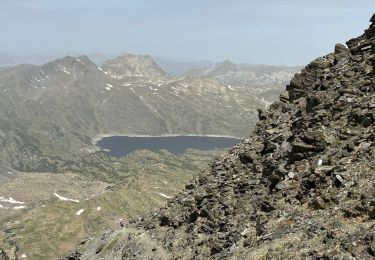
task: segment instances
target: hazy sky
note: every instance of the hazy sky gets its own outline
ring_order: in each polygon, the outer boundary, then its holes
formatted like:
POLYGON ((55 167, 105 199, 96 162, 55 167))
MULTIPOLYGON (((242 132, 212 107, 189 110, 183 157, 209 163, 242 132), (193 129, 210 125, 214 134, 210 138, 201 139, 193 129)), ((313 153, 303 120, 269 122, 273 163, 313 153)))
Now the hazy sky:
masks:
POLYGON ((362 33, 369 25, 368 21, 375 10, 375 0, 130 0, 0 0, 0 51, 15 53, 37 53, 78 52, 83 53, 100 52, 110 54, 125 52, 147 54, 167 58, 183 58, 189 60, 218 60, 228 59, 238 62, 273 64, 304 64, 316 57, 331 52, 335 43, 345 41, 362 33))

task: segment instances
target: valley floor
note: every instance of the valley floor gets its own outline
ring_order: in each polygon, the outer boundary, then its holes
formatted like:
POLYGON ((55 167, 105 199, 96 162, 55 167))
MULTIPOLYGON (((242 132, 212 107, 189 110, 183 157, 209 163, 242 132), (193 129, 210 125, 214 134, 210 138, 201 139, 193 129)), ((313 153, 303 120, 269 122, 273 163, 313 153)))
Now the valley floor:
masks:
POLYGON ((189 182, 195 173, 204 168, 211 159, 222 151, 198 151, 190 150, 179 156, 174 155, 167 152, 152 152, 144 150, 134 152, 126 157, 117 159, 111 158, 111 162, 119 174, 119 179, 108 182, 72 172, 58 174, 54 173, 16 173, 14 177, 0 183, 0 223, 2 232, 0 232, 0 246, 10 258, 15 258, 24 255, 31 259, 53 259, 63 255, 73 248, 84 238, 104 229, 117 229, 121 228, 119 223, 122 218, 126 222, 143 214, 165 205, 166 201, 183 189, 185 184, 189 182))

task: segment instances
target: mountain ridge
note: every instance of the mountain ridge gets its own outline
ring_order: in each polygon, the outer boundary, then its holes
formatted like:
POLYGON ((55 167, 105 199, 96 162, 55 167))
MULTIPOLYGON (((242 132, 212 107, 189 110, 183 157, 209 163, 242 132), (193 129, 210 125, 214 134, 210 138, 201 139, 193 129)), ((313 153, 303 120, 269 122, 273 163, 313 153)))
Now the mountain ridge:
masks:
MULTIPOLYGON (((105 54, 98 52, 83 54, 77 53, 53 54, 49 55, 43 54, 39 54, 23 56, 19 56, 0 51, 0 69, 13 67, 21 64, 42 65, 49 62, 69 56, 75 57, 86 56, 90 58, 97 66, 101 66, 108 61, 127 54, 125 51, 114 55, 105 54), (12 62, 7 61, 10 56, 12 62)), ((215 62, 207 60, 197 61, 193 61, 177 59, 176 60, 151 56, 151 57, 157 64, 161 68, 170 75, 176 77, 180 77, 185 75, 189 75, 195 71, 206 70, 223 62, 215 62)), ((301 67, 299 66, 273 65, 245 63, 233 63, 237 65, 247 67, 263 67, 270 68, 274 67, 280 68, 301 67)), ((131 55, 137 56, 149 56, 151 55, 132 54, 131 55)))
POLYGON ((258 86, 273 84, 277 87, 280 88, 284 87, 290 79, 290 73, 301 69, 303 67, 297 66, 292 67, 268 65, 240 64, 235 64, 229 60, 225 60, 214 64, 210 67, 201 69, 192 69, 186 72, 185 75, 198 77, 205 77, 217 80, 222 83, 237 86, 255 85, 258 86))

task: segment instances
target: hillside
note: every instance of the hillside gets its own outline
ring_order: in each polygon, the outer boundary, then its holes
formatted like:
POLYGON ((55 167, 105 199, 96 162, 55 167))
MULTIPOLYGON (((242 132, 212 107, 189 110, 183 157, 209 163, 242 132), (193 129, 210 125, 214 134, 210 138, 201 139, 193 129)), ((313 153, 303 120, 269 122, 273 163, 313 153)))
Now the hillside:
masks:
POLYGON ((15 172, 10 169, 5 169, 6 179, 0 178, 0 251, 4 251, 10 259, 18 259, 24 254, 30 259, 56 259, 69 252, 81 239, 94 234, 106 228, 115 228, 119 226, 119 219, 135 218, 144 213, 149 212, 165 205, 167 199, 183 189, 184 185, 190 181, 194 173, 204 168, 213 157, 223 151, 200 151, 190 150, 179 156, 174 155, 166 151, 155 152, 140 150, 120 159, 112 158, 107 158, 93 162, 82 161, 86 166, 77 168, 81 171, 73 172, 66 171, 58 174, 51 172, 37 172, 29 173, 15 172), (89 163, 96 164, 101 176, 106 178, 99 178, 93 174, 83 172, 89 163), (112 168, 111 172, 103 171, 103 167, 112 168), (76 214, 80 209, 84 209, 80 215, 76 214))
POLYGON ((375 207, 374 194, 375 148, 374 144, 375 80, 375 14, 371 19, 371 24, 364 34, 347 42, 347 47, 341 44, 335 45, 335 52, 314 60, 292 79, 279 101, 272 104, 267 112, 261 113, 254 134, 216 160, 177 196, 169 201, 166 207, 133 222, 125 228, 107 232, 83 242, 79 249, 70 255, 69 259, 371 259, 375 257, 375 207))

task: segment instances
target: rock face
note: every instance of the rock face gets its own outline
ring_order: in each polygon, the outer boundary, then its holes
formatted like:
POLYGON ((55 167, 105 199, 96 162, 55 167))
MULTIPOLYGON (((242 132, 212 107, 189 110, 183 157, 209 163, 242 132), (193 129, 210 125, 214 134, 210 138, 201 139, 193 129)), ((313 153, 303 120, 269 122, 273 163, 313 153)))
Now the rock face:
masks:
POLYGON ((333 53, 315 60, 292 79, 280 101, 274 103, 258 123, 253 135, 213 162, 208 172, 203 172, 179 195, 170 201, 165 208, 132 223, 127 227, 118 231, 109 231, 84 243, 69 259, 287 259, 370 259, 375 257, 375 156, 375 114, 375 15, 370 28, 361 36, 347 42, 348 48, 338 44, 333 53))
POLYGON ((118 78, 129 77, 129 76, 153 78, 157 77, 168 76, 153 60, 149 55, 138 55, 126 54, 116 58, 108 61, 104 63, 102 67, 105 72, 112 76, 118 78))
POLYGON ((9 260, 9 259, 5 252, 0 248, 0 260, 9 260))

